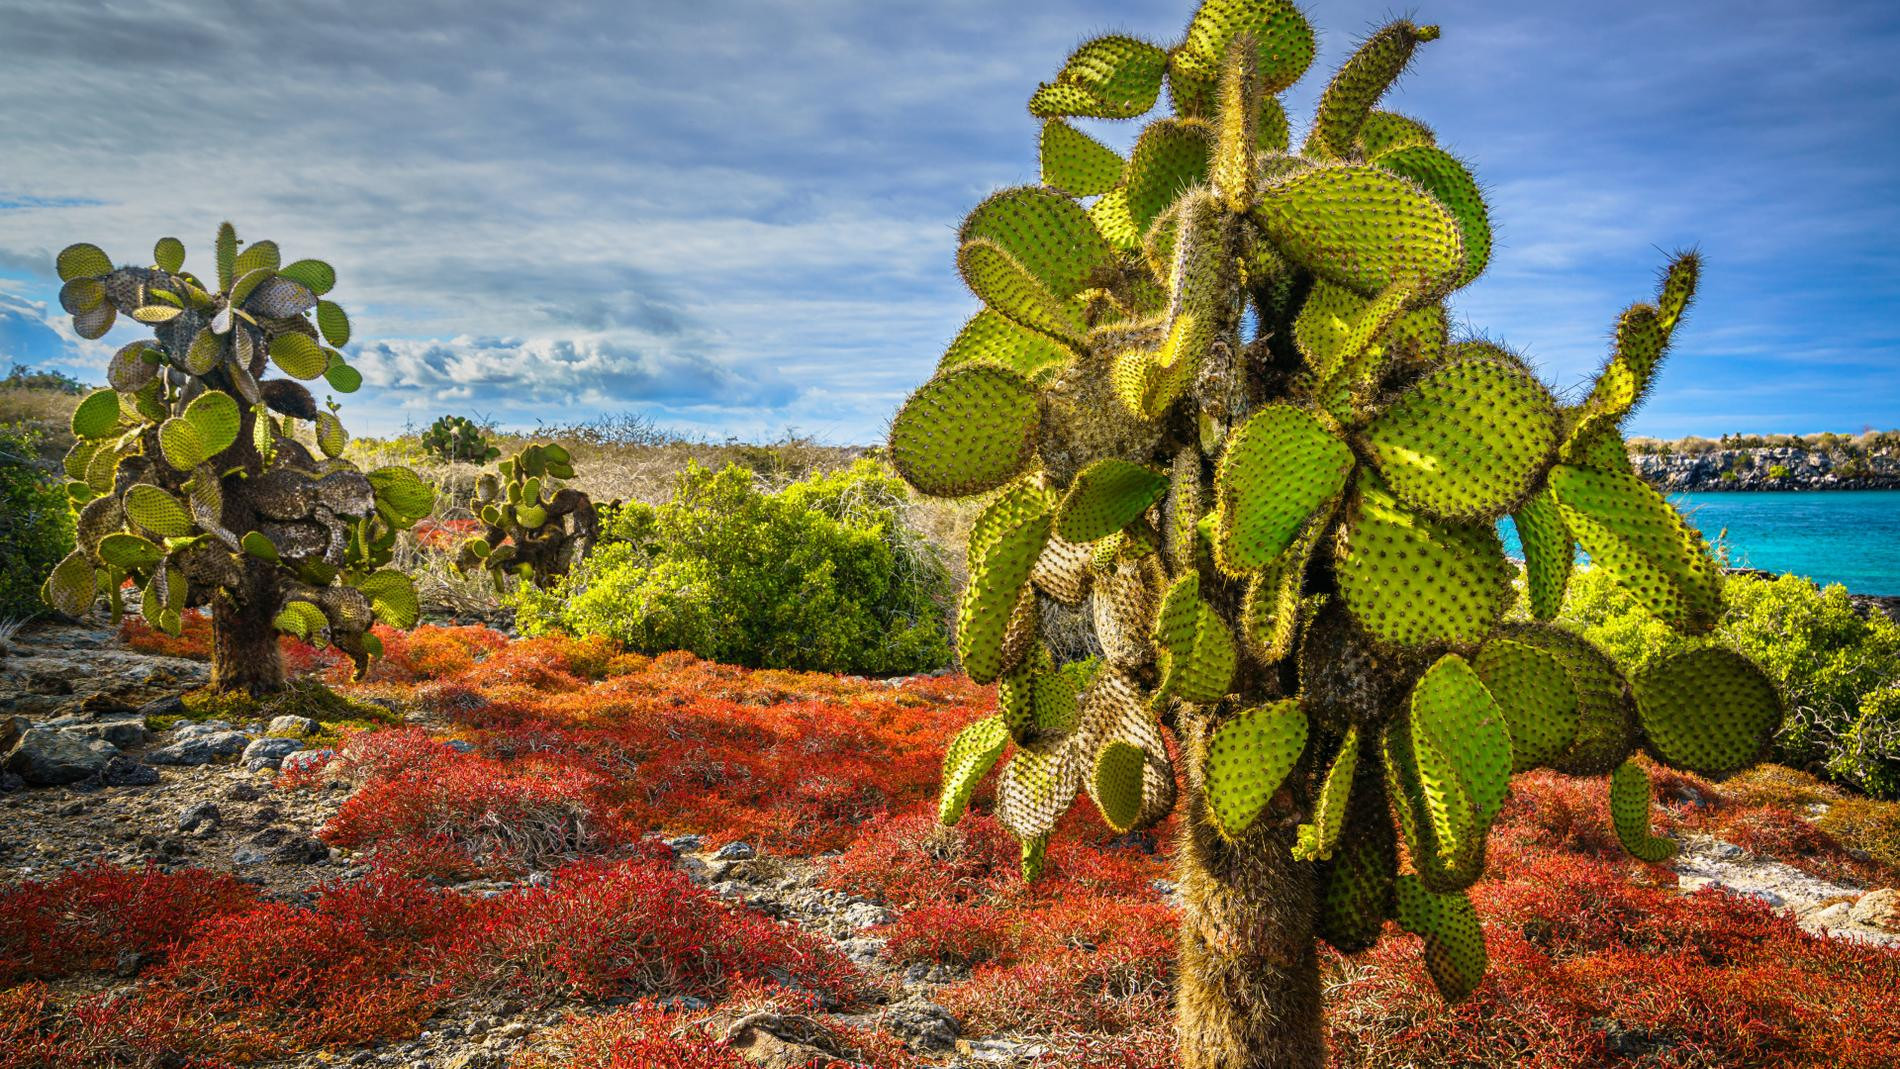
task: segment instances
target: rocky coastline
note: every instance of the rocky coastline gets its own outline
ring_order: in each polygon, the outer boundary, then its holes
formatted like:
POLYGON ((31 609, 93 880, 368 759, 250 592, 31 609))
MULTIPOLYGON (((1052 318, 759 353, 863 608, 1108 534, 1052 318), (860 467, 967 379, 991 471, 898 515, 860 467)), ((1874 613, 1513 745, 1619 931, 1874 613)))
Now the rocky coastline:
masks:
POLYGON ((1640 452, 1632 448, 1630 459, 1638 475, 1665 492, 1852 490, 1900 490, 1900 452, 1762 446, 1758 448, 1716 448, 1685 452, 1640 452))

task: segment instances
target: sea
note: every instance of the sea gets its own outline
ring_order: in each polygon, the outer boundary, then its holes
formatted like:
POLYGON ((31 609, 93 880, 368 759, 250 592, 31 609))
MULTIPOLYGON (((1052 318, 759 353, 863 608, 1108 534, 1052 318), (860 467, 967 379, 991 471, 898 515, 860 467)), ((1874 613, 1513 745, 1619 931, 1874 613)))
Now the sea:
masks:
MULTIPOLYGON (((1859 491, 1727 492, 1673 494, 1668 499, 1713 543, 1726 550, 1729 565, 1803 575, 1822 585, 1840 583, 1856 594, 1900 596, 1900 490, 1859 491)), ((1508 518, 1500 525, 1508 555, 1520 560, 1523 552, 1508 518)))

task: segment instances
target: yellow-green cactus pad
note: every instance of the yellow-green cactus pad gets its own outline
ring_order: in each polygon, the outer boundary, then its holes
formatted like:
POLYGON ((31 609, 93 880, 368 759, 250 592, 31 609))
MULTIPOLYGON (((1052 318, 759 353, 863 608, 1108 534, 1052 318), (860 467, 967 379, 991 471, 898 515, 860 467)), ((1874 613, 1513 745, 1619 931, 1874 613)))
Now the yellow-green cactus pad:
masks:
POLYGON ((414 627, 420 617, 420 604, 413 582, 407 574, 391 569, 382 569, 352 584, 369 600, 371 608, 376 617, 390 627, 402 630, 414 627))
MULTIPOLYGON (((1611 473, 1634 474, 1634 469, 1630 462, 1626 442, 1616 426, 1602 423, 1595 430, 1581 433, 1574 431, 1567 436, 1562 453, 1565 462, 1573 466, 1611 473)), ((1565 414, 1567 420, 1581 417, 1581 413, 1574 410, 1565 414)))
POLYGON ((1410 145, 1435 145, 1435 136, 1428 126, 1417 120, 1390 112, 1374 110, 1367 114, 1360 127, 1358 142, 1364 158, 1371 159, 1410 145))
POLYGON ((434 488, 409 469, 399 466, 387 466, 370 471, 366 476, 371 485, 379 508, 386 508, 400 520, 412 521, 428 516, 434 509, 436 495, 434 488))
POLYGON ((1156 103, 1167 64, 1167 52, 1153 44, 1122 36, 1105 36, 1085 42, 1069 57, 1053 83, 1043 83, 1029 101, 1029 111, 1038 117, 1067 116, 1102 118, 1131 118, 1149 111, 1156 103))
POLYGON ((1663 763, 1716 779, 1724 778, 1754 763, 1782 722, 1783 707, 1774 683, 1753 662, 1728 649, 1712 647, 1688 651, 1652 662, 1632 679, 1641 729, 1648 751, 1663 763))
POLYGON ((332 347, 341 347, 347 345, 352 333, 350 322, 344 310, 336 303, 326 300, 319 300, 316 309, 316 322, 324 341, 332 347))
POLYGON ((1681 253, 1674 257, 1665 273, 1657 303, 1660 322, 1666 331, 1673 331, 1693 299, 1699 276, 1700 259, 1696 253, 1681 253))
POLYGON ((945 752, 938 815, 941 824, 954 825, 960 820, 981 781, 996 764, 1011 738, 1001 718, 992 716, 972 723, 955 736, 945 752))
POLYGON ((1188 702, 1202 704, 1216 702, 1228 692, 1237 663, 1238 649, 1226 622, 1199 596, 1198 575, 1190 571, 1179 578, 1169 589, 1155 615, 1154 636, 1157 659, 1163 671, 1156 698, 1173 696, 1188 702))
POLYGON ((233 262, 233 274, 240 279, 252 272, 261 270, 274 271, 281 266, 281 256, 279 248, 275 242, 268 240, 260 240, 251 244, 238 253, 233 262))
POLYGON ((67 282, 61 287, 58 295, 59 303, 68 314, 78 316, 95 310, 107 301, 107 293, 105 285, 97 279, 81 277, 67 282))
POLYGON ((937 496, 965 496, 993 489, 1022 472, 1033 452, 1041 415, 1035 388, 1018 373, 998 366, 977 364, 956 368, 927 382, 912 395, 896 416, 891 431, 891 461, 904 478, 922 492, 937 496))
POLYGON ((1344 164, 1301 172, 1266 188, 1251 215, 1282 254, 1323 278, 1371 297, 1399 280, 1415 281, 1427 295, 1450 289, 1465 267, 1461 230, 1454 215, 1433 196, 1408 179, 1376 167, 1344 164))
POLYGON ((303 259, 287 265, 279 271, 280 277, 286 278, 301 284, 316 296, 321 296, 334 288, 337 280, 334 268, 326 262, 313 259, 303 259))
POLYGON ((149 483, 138 483, 128 488, 124 496, 124 512, 138 528, 160 538, 185 537, 193 528, 192 517, 183 504, 167 490, 149 483))
POLYGON ((1476 989, 1489 966, 1482 925, 1467 896, 1462 892, 1439 894, 1432 892, 1416 876, 1399 876, 1396 885, 1396 919, 1403 929, 1423 937, 1427 970, 1442 996, 1451 1001, 1459 1001, 1476 989))
POLYGON ((1553 494, 1546 488, 1529 498, 1512 516, 1524 553, 1529 606, 1533 617, 1540 620, 1551 620, 1561 608, 1565 589, 1575 564, 1576 545, 1564 523, 1553 494))
POLYGON ((1097 198, 1087 211, 1090 220, 1105 241, 1118 250, 1132 252, 1141 249, 1143 235, 1130 210, 1125 187, 1118 187, 1097 198))
POLYGON ((1014 740, 1020 743, 1034 738, 1037 719, 1036 699, 1039 679, 1055 672, 1054 660, 1046 647, 1037 641, 1028 654, 1020 658, 1019 662, 1003 672, 997 682, 997 697, 998 713, 1014 740))
POLYGON ((1146 754, 1138 747, 1119 738, 1106 743, 1095 755, 1089 786, 1089 793, 1097 805, 1105 822, 1118 833, 1125 833, 1133 827, 1141 811, 1143 796, 1143 771, 1146 764, 1146 754))
POLYGON ((275 629, 294 635, 300 639, 311 640, 327 631, 329 624, 328 618, 318 606, 308 601, 294 600, 287 603, 274 620, 275 629))
POLYGON ((1346 522, 1334 557, 1340 592, 1355 621, 1378 640, 1408 647, 1436 643, 1475 644, 1484 638, 1512 599, 1511 570, 1494 527, 1488 524, 1458 524, 1433 519, 1406 507, 1375 475, 1362 473, 1347 503, 1346 522))
POLYGON ((1020 262, 993 242, 985 240, 964 242, 958 253, 959 270, 970 289, 990 307, 1026 326, 1050 335, 1070 345, 1080 345, 1087 328, 1079 305, 1058 294, 1020 262))
POLYGON ((1143 131, 1132 150, 1126 173, 1126 196, 1130 217, 1141 232, 1146 233, 1151 225, 1188 190, 1205 182, 1213 149, 1213 135, 1207 124, 1192 120, 1160 120, 1149 124, 1143 131))
POLYGON ((1070 806, 1080 786, 1081 770, 1073 749, 1064 740, 1051 743, 1020 746, 1004 767, 997 785, 996 817, 1019 839, 1028 840, 1047 835, 1070 806))
POLYGON ((1328 381, 1346 363, 1348 338, 1354 334, 1354 326, 1369 301, 1353 291, 1320 279, 1315 282, 1294 322, 1293 339, 1317 381, 1328 381))
POLYGON ((1296 858, 1306 861, 1331 860, 1343 829, 1359 752, 1359 736, 1356 728, 1349 728, 1330 766, 1313 804, 1312 820, 1298 827, 1292 853, 1296 858))
POLYGON ((1204 768, 1206 800, 1216 829, 1228 838, 1237 838, 1250 827, 1298 761, 1305 747, 1309 720, 1297 699, 1288 699, 1240 711, 1217 727, 1208 739, 1204 768))
POLYGON ((966 218, 959 235, 959 242, 987 241, 999 247, 1059 297, 1068 298, 1086 289, 1093 274, 1113 263, 1113 253, 1076 202, 1058 191, 1033 187, 1020 187, 996 193, 979 204, 966 218))
POLYGON ((1197 561, 1200 536, 1198 530, 1203 508, 1202 459, 1197 450, 1185 448, 1176 451, 1169 473, 1169 486, 1162 504, 1162 542, 1170 565, 1177 570, 1190 570, 1197 561))
POLYGON ((1274 94, 1294 84, 1310 66, 1315 53, 1314 31, 1304 16, 1289 0, 1205 0, 1190 22, 1183 42, 1169 59, 1169 85, 1177 109, 1185 114, 1213 114, 1219 73, 1234 37, 1251 34, 1255 44, 1254 69, 1262 94, 1274 94))
POLYGON ((162 552, 158 545, 142 536, 126 532, 116 532, 103 537, 98 544, 97 552, 101 560, 113 567, 129 571, 142 571, 156 565, 161 558, 162 552))
POLYGON ((64 615, 76 617, 85 613, 97 597, 98 587, 95 568, 82 549, 70 553, 56 565, 41 589, 42 600, 64 615))
POLYGON ((1625 762, 1614 771, 1610 780, 1609 805, 1613 827, 1622 845, 1634 858, 1654 864, 1666 861, 1676 854, 1676 845, 1671 839, 1652 835, 1649 816, 1651 796, 1649 776, 1646 771, 1634 762, 1625 762))
POLYGON ((1125 164, 1124 160, 1112 149, 1063 121, 1053 119, 1044 123, 1039 146, 1042 184, 1075 196, 1091 196, 1105 193, 1119 184, 1125 164))
POLYGON ((70 424, 72 432, 76 437, 83 439, 98 439, 112 436, 119 430, 121 416, 120 396, 112 389, 99 389, 88 394, 74 410, 70 424))
POLYGON ((1320 895, 1317 931, 1326 942, 1342 953, 1355 953, 1373 946, 1380 938, 1385 921, 1392 915, 1394 886, 1397 875, 1397 849, 1381 795, 1377 807, 1354 805, 1354 812, 1371 814, 1371 822, 1354 828, 1342 837, 1331 860, 1319 863, 1320 895))
POLYGON ((1468 522, 1495 519, 1526 494, 1548 466, 1558 441, 1559 423, 1556 407, 1546 388, 1526 371, 1489 360, 1468 360, 1442 366, 1407 390, 1362 432, 1361 447, 1395 493, 1413 508, 1447 520, 1468 522))
POLYGON ((270 341, 269 353, 274 363, 287 375, 295 379, 310 380, 321 376, 329 364, 329 356, 317 341, 301 333, 292 332, 279 335, 270 341))
POLYGON ((1602 568, 1652 613, 1680 629, 1694 633, 1712 629, 1722 613, 1720 574, 1699 535, 1658 492, 1634 475, 1600 471, 1559 464, 1550 471, 1549 483, 1566 526, 1596 566, 1602 568))
POLYGON ((1499 711, 1475 673, 1456 655, 1447 655, 1418 681, 1405 715, 1388 725, 1381 743, 1388 783, 1413 865, 1429 886, 1444 893, 1467 886, 1482 874, 1486 836, 1507 789, 1511 759, 1508 736, 1499 711))
POLYGON ((966 673, 976 682, 993 682, 1005 668, 1004 646, 1012 616, 1031 569, 1047 540, 1053 516, 1053 497, 1045 491, 1019 483, 1000 495, 980 516, 972 531, 970 543, 970 577, 961 602, 958 624, 958 652, 966 673))
POLYGON ((1510 738, 1513 771, 1523 771, 1553 762, 1575 741, 1579 726, 1578 696, 1564 665, 1554 654, 1535 646, 1502 637, 1484 643, 1472 665, 1503 713, 1510 738))
POLYGON ((1487 266, 1492 244, 1492 232, 1485 203, 1476 181, 1462 163, 1448 153, 1431 145, 1417 144, 1390 151, 1372 160, 1376 165, 1413 180, 1449 208, 1459 221, 1464 246, 1465 266, 1457 281, 1458 286, 1467 285, 1478 277, 1487 266))
POLYGON ((1221 568, 1235 575, 1272 565, 1316 513, 1341 492, 1355 460, 1349 447, 1311 413, 1290 405, 1274 404, 1257 409, 1230 437, 1216 469, 1215 487, 1218 515, 1214 550, 1221 568))
POLYGON ((76 243, 63 249, 56 258, 56 272, 63 283, 78 278, 92 278, 112 273, 114 266, 109 256, 97 246, 87 243, 76 243))
POLYGON ((1605 775, 1623 762, 1634 749, 1637 726, 1635 704, 1628 685, 1614 663, 1592 644, 1564 628, 1547 625, 1507 625, 1500 636, 1550 653, 1562 664, 1577 698, 1578 722, 1575 736, 1567 748, 1548 764, 1557 771, 1573 775, 1605 775))
POLYGON ((1243 640, 1256 659, 1265 664, 1275 664, 1291 653, 1299 629, 1306 569, 1325 524, 1316 520, 1274 564, 1252 574, 1244 591, 1239 624, 1243 640))
POLYGON ((1440 32, 1436 26, 1420 26, 1404 20, 1392 22, 1366 40, 1342 66, 1321 95, 1310 148, 1316 143, 1320 154, 1337 158, 1349 155, 1373 106, 1403 71, 1418 43, 1436 40, 1440 32))
POLYGON ((1042 674, 1037 678, 1033 697, 1035 714, 1034 729, 1042 736, 1068 735, 1075 730, 1081 719, 1083 696, 1092 686, 1102 670, 1102 663, 1098 658, 1091 657, 1066 663, 1042 674))
MULTIPOLYGON (((1669 332, 1663 325, 1660 313, 1653 306, 1638 304, 1626 310, 1618 320, 1614 353, 1599 374, 1590 394, 1581 407, 1582 417, 1573 432, 1573 442, 1582 442, 1602 428, 1616 425, 1639 403, 1647 391, 1669 343, 1669 332)), ((1578 447, 1567 443, 1566 460, 1573 459, 1569 453, 1578 447)))
POLYGON ((1079 472, 1061 502, 1054 530, 1056 537, 1075 543, 1093 542, 1119 531, 1136 520, 1167 493, 1169 482, 1167 477, 1145 466, 1113 458, 1102 458, 1079 472))

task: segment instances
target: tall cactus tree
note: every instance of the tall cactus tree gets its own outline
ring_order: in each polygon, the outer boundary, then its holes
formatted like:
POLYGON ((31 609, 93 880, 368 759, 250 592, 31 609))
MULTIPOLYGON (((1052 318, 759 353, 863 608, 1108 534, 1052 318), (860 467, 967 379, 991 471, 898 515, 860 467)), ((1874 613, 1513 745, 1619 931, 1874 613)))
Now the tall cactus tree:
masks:
POLYGON ((1193 1069, 1318 1065, 1322 1059, 1317 939, 1351 954, 1374 945, 1390 920, 1421 937, 1430 975, 1448 998, 1471 992, 1487 968, 1483 934, 1465 891, 1483 872, 1487 834, 1516 772, 1539 767, 1609 778, 1615 830, 1636 857, 1661 861, 1673 845, 1649 833, 1647 775, 1633 754, 1718 777, 1752 763, 1782 718, 1774 686, 1739 654, 1709 644, 1628 678, 1586 641, 1552 625, 1578 546, 1659 617, 1688 633, 1708 632, 1721 613, 1720 575, 1701 537, 1629 468, 1619 426, 1646 390, 1696 285, 1694 256, 1670 263, 1658 299, 1623 313, 1612 354, 1587 399, 1564 405, 1505 347, 1449 335, 1446 297, 1482 273, 1492 250, 1485 206, 1473 177, 1424 124, 1374 106, 1435 27, 1395 21, 1369 38, 1328 83, 1298 154, 1277 94, 1301 77, 1315 53, 1312 28, 1285 0, 1206 0, 1172 49, 1117 35, 1085 42, 1029 102, 1041 125, 1041 186, 1003 190, 978 205, 961 227, 958 268, 983 305, 893 422, 890 452, 907 481, 928 495, 988 497, 971 535, 957 646, 971 677, 998 683, 999 712, 960 733, 946 754, 941 820, 955 824, 979 782, 1000 764, 996 814, 1022 841, 1025 874, 1034 878, 1056 821, 1081 793, 1120 831, 1155 824, 1183 801, 1178 859, 1184 908, 1177 1004, 1182 1064, 1193 1069), (1059 665, 1039 636, 1039 617, 1062 606, 1087 606, 1101 656, 1059 665), (1126 159, 1067 120, 1137 118, 1154 109, 1165 81, 1173 109, 1148 120, 1126 159), (1523 535, 1530 620, 1507 621, 1515 579, 1495 526, 1509 514, 1523 535))
POLYGON ((108 368, 109 387, 86 396, 72 418, 76 443, 64 462, 77 517, 78 547, 49 576, 42 595, 56 609, 77 616, 103 595, 119 614, 121 585, 130 577, 141 590, 140 611, 153 626, 176 635, 186 607, 212 607, 212 689, 266 694, 285 686, 278 631, 333 643, 363 669, 380 647, 370 625, 413 626, 419 613, 411 579, 388 567, 397 533, 431 512, 435 491, 405 467, 385 467, 365 473, 340 456, 349 438, 331 402, 322 408, 302 382, 321 378, 339 394, 357 390, 362 377, 334 347, 346 344, 351 329, 345 312, 325 296, 337 281, 332 267, 319 260, 284 263, 274 241, 241 245, 227 222, 215 242, 215 287, 184 268, 185 246, 173 237, 158 241, 150 266, 116 266, 98 246, 77 243, 59 253, 60 300, 81 337, 101 338, 121 315, 152 327, 154 337, 118 349, 108 368), (306 424, 317 452, 296 437, 306 424), (273 363, 285 378, 264 378, 273 363))

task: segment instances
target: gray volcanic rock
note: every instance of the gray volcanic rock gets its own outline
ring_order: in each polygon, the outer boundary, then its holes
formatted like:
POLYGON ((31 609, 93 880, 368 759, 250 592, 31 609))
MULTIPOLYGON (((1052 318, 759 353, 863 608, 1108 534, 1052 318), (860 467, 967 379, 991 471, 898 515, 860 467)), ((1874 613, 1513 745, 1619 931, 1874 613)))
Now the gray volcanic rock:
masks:
POLYGON ((4 768, 22 778, 30 786, 48 786, 70 784, 86 779, 104 768, 118 749, 100 740, 89 740, 71 733, 35 727, 24 730, 4 758, 4 768))

